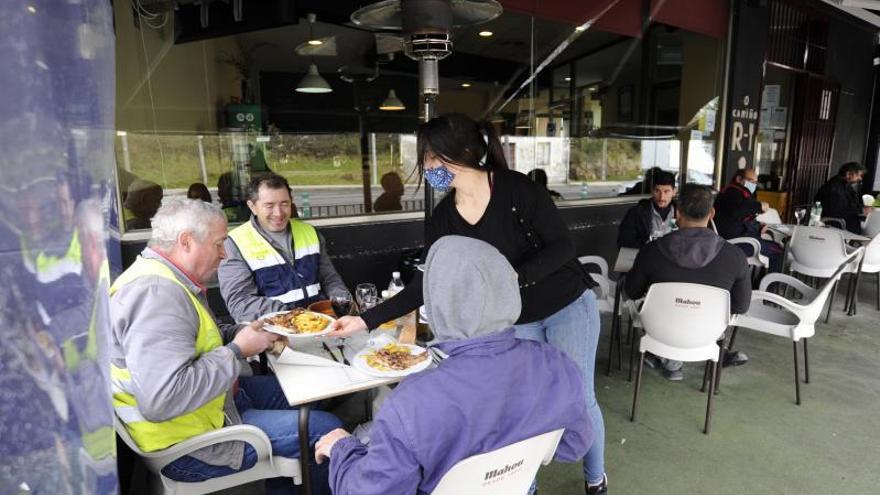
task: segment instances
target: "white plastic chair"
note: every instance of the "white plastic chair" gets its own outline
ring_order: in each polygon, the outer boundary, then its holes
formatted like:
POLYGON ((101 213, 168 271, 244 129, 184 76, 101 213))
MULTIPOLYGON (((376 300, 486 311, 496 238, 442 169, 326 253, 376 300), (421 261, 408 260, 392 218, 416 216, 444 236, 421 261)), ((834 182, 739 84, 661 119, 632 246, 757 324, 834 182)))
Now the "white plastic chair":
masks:
MULTIPOLYGON (((877 297, 876 302, 878 311, 880 311, 880 235, 875 235, 865 249, 860 267, 860 274, 876 274, 877 282, 877 297)), ((855 300, 858 296, 858 283, 860 280, 860 275, 856 280, 851 297, 855 300)))
POLYGON ((727 240, 727 242, 736 245, 749 245, 753 254, 746 257, 748 265, 750 266, 753 272, 756 270, 766 270, 769 266, 769 259, 767 256, 760 254, 761 248, 760 240, 750 237, 740 237, 727 240))
POLYGON ((865 236, 873 238, 880 234, 880 210, 876 209, 867 216, 863 229, 863 233, 865 236))
POLYGON ((631 421, 635 421, 638 415, 639 397, 645 351, 660 357, 686 362, 705 361, 711 370, 704 433, 709 434, 715 381, 721 349, 717 343, 730 323, 730 312, 729 291, 718 288, 699 284, 666 282, 651 284, 639 314, 645 333, 639 343, 640 357, 634 393, 631 421))
POLYGON ((430 495, 524 495, 528 493, 540 465, 546 465, 551 462, 564 431, 560 429, 506 446, 487 453, 477 455, 458 461, 443 477, 430 495))
POLYGON ((298 459, 273 456, 270 441, 267 435, 257 427, 249 425, 241 425, 229 426, 200 435, 157 452, 142 452, 133 440, 119 418, 114 421, 116 431, 128 447, 142 458, 151 476, 151 493, 167 495, 201 495, 267 478, 284 477, 293 478, 293 483, 297 485, 301 484, 301 467, 298 459), (161 474, 161 470, 167 465, 177 459, 199 449, 219 443, 230 441, 242 441, 252 446, 257 453, 257 462, 253 467, 225 476, 213 478, 200 482, 183 482, 170 479, 161 474))
MULTIPOLYGON (((842 231, 834 229, 820 227, 798 226, 792 234, 788 254, 790 263, 788 271, 812 277, 825 278, 831 277, 845 260, 849 258, 851 253, 847 248, 842 231)), ((837 282, 833 287, 826 315, 825 322, 829 322, 831 310, 837 292, 837 282)), ((856 273, 858 269, 858 259, 845 266, 844 273, 856 273)))
POLYGON ((861 247, 841 263, 819 290, 815 289, 788 275, 773 273, 766 276, 760 281, 759 290, 752 292, 750 308, 747 313, 737 317, 734 325, 773 335, 789 338, 793 341, 796 393, 796 404, 801 404, 797 341, 803 340, 805 377, 805 383, 809 383, 809 374, 807 344, 807 339, 815 335, 815 325, 832 290, 841 277, 862 254, 861 247), (796 302, 781 295, 766 291, 773 284, 780 284, 791 290, 797 295, 800 302, 796 302))
POLYGON ((598 272, 590 272, 592 278, 598 285, 597 290, 593 290, 596 294, 598 308, 601 313, 613 313, 615 293, 616 291, 616 282, 611 280, 609 276, 609 269, 607 261, 603 258, 599 256, 592 255, 590 256, 582 256, 577 259, 583 266, 594 265, 598 267, 598 272))

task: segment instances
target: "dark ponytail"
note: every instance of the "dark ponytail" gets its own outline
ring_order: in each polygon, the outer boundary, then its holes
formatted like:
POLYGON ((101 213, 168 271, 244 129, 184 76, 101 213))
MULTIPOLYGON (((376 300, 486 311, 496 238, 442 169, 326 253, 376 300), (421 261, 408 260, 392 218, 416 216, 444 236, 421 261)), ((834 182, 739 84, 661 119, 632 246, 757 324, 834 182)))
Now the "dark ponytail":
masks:
POLYGON ((417 133, 417 163, 420 177, 423 173, 426 156, 431 153, 448 163, 479 170, 495 171, 509 169, 504 155, 503 149, 493 126, 487 122, 478 123, 466 115, 460 114, 447 114, 433 118, 420 126, 417 133))

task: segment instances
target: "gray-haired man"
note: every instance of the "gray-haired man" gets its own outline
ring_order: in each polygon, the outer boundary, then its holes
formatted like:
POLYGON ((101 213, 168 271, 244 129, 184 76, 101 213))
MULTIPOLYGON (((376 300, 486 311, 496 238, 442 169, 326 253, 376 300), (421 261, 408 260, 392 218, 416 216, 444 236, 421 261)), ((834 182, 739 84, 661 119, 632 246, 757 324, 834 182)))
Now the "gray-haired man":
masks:
MULTIPOLYGON (((152 237, 147 248, 111 287, 110 320, 113 342, 111 353, 114 410, 140 449, 147 452, 163 449, 192 437, 232 424, 248 423, 263 429, 269 437, 275 455, 295 458, 299 456, 297 432, 298 413, 288 406, 276 378, 267 376, 239 377, 240 358, 263 352, 277 337, 262 331, 259 323, 243 326, 217 325, 207 304, 204 283, 213 276, 221 259, 225 258, 226 218, 218 207, 198 200, 167 198, 152 220, 152 237)), ((227 442, 203 448, 166 466, 162 474, 179 481, 199 481, 248 468, 256 462, 256 453, 252 447, 241 442, 227 442)), ((314 439, 340 425, 339 421, 330 413, 314 412, 310 419, 310 434, 314 439)), ((267 492, 287 493, 291 488, 291 481, 280 479, 267 482, 267 492)), ((326 490, 326 472, 315 471, 312 478, 326 490)))

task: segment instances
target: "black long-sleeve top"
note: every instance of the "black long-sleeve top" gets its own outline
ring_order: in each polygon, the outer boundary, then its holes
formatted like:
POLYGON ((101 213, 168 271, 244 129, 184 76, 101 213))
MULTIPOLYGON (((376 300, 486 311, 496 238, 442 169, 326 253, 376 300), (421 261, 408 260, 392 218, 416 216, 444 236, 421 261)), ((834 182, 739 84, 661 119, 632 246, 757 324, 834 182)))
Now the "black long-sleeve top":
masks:
POLYGON ((718 232, 723 238, 728 239, 744 236, 760 238, 761 225, 754 218, 762 212, 762 203, 756 199, 747 189, 737 183, 732 183, 724 187, 717 197, 714 205, 716 214, 714 220, 718 232))
POLYGON ((845 177, 837 175, 828 180, 819 190, 814 199, 822 204, 822 216, 845 219, 847 230, 858 234, 861 233, 860 216, 863 212, 863 204, 858 192, 847 184, 845 177))
MULTIPOLYGON (((595 284, 577 260, 574 241, 547 191, 540 189, 522 173, 507 170, 496 172, 493 177, 491 198, 484 214, 476 224, 472 225, 462 218, 455 205, 455 191, 450 192, 435 208, 427 225, 423 260, 434 241, 445 235, 460 235, 485 241, 500 251, 518 272, 523 307, 517 324, 541 320, 555 313, 576 299, 588 288, 592 288, 595 284)), ((380 324, 400 316, 419 307, 423 302, 421 272, 417 274, 402 292, 386 302, 362 314, 369 328, 376 328, 380 324)))

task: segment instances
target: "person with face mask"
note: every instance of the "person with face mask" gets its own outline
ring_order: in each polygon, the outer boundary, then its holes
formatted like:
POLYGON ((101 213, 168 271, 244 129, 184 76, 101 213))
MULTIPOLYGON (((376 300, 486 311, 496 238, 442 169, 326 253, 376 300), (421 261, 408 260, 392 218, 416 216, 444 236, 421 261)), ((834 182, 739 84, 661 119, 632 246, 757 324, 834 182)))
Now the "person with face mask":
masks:
MULTIPOLYGON (((516 270, 523 307, 515 326, 517 338, 548 342, 573 358, 583 372, 585 401, 595 435, 595 441, 584 459, 585 493, 603 493, 607 490, 604 466, 604 425, 593 387, 593 375, 600 326, 595 294, 590 289, 597 285, 577 260, 574 241, 547 191, 522 174, 509 169, 494 128, 486 122, 480 124, 461 114, 450 114, 434 118, 420 127, 417 137, 417 164, 429 185, 439 191, 448 193, 436 206, 426 226, 425 254, 436 240, 448 235, 458 235, 478 239, 493 245, 516 270)), ((378 326, 416 309, 423 303, 421 273, 417 274, 401 293, 358 317, 342 317, 334 324, 335 336, 343 336, 378 326)))
MULTIPOLYGON (((783 256, 783 248, 778 244, 761 236, 767 227, 756 220, 757 215, 767 211, 769 206, 766 202, 758 201, 755 197, 757 186, 757 171, 752 168, 744 168, 736 171, 731 182, 721 190, 716 199, 714 206, 716 213, 714 221, 719 235, 726 239, 731 239, 739 237, 751 237, 757 239, 761 244, 761 253, 769 258, 769 272, 780 272, 782 268, 783 256)), ((741 246, 749 257, 753 254, 750 247, 745 245, 741 246)))
POLYGON ((861 197, 861 182, 866 170, 862 164, 855 162, 850 162, 841 166, 837 175, 828 180, 819 190, 815 197, 815 201, 822 204, 822 217, 839 218, 845 220, 847 230, 857 234, 861 233, 860 216, 868 213, 868 207, 864 206, 861 197))

